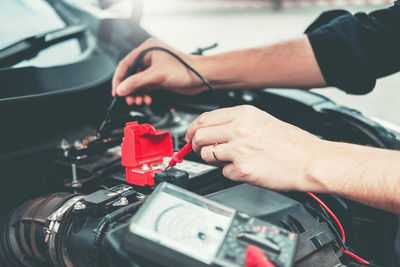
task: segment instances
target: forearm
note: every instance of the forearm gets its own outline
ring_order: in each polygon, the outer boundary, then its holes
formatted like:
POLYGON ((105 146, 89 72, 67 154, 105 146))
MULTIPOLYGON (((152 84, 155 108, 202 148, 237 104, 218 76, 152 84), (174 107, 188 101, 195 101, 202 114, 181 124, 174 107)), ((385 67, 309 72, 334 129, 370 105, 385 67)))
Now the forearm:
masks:
POLYGON ((335 194, 378 208, 394 212, 400 214, 400 152, 349 144, 323 141, 321 148, 310 161, 306 179, 312 186, 310 189, 323 193, 335 194))
POLYGON ((316 60, 311 46, 307 37, 305 35, 296 39, 263 47, 232 52, 199 58, 199 71, 212 83, 215 88, 221 88, 240 89, 244 88, 253 89, 269 87, 296 88, 301 88, 322 87, 326 85, 316 60))

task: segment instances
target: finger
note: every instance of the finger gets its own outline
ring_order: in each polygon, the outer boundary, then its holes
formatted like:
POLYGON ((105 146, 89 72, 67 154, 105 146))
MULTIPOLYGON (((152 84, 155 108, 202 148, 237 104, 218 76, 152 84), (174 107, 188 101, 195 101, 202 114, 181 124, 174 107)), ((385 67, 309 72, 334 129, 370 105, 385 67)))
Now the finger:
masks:
POLYGON ((254 178, 252 174, 255 170, 254 171, 254 166, 251 162, 247 161, 248 162, 243 162, 243 161, 239 163, 234 161, 232 161, 232 163, 227 164, 223 169, 223 174, 225 177, 230 179, 234 181, 238 181, 245 182, 251 184, 256 184, 254 178))
POLYGON ((214 126, 224 124, 231 122, 234 118, 234 112, 233 112, 235 108, 231 108, 225 108, 214 110, 215 111, 206 112, 202 114, 193 121, 188 128, 187 133, 185 138, 187 142, 191 142, 192 139, 197 129, 205 127, 214 126))
POLYGON ((163 74, 159 72, 154 68, 150 68, 144 71, 133 75, 129 77, 119 84, 116 91, 119 96, 126 96, 134 93, 135 92, 145 88, 151 88, 160 85, 164 82, 166 78, 163 74))
POLYGON ((211 145, 202 147, 201 150, 200 154, 202 159, 208 163, 216 165, 224 165, 228 163, 226 162, 230 162, 233 161, 233 157, 231 154, 232 149, 229 149, 230 144, 219 144, 215 146, 211 145))
POLYGON ((145 105, 150 106, 152 102, 152 100, 151 96, 150 96, 146 94, 145 96, 144 94, 144 101, 145 105))
POLYGON ((195 152, 199 153, 202 147, 204 146, 213 145, 217 143, 226 143, 230 141, 231 139, 231 126, 228 122, 228 124, 206 127, 197 129, 192 140, 192 148, 195 152))
POLYGON ((144 49, 146 43, 144 43, 137 48, 133 50, 126 56, 120 62, 117 67, 113 77, 112 84, 112 91, 113 95, 116 95, 116 91, 118 86, 125 78, 128 72, 129 68, 137 57, 144 49))
POLYGON ((240 181, 240 176, 237 175, 236 168, 233 163, 228 163, 230 164, 226 164, 223 169, 223 173, 224 177, 225 177, 231 180, 236 181, 240 181))
POLYGON ((134 104, 135 102, 135 97, 133 96, 127 96, 125 99, 125 100, 127 104, 128 105, 130 106, 134 104))
POLYGON ((116 69, 113 76, 112 83, 112 94, 114 98, 117 94, 117 88, 120 84, 126 77, 129 66, 126 60, 124 59, 122 60, 121 60, 116 69))
POLYGON ((150 66, 152 61, 151 62, 152 56, 152 52, 149 52, 148 54, 147 52, 143 59, 142 64, 143 68, 146 68, 150 66))
POLYGON ((138 106, 142 105, 143 101, 143 96, 139 96, 141 95, 135 97, 135 104, 138 106))

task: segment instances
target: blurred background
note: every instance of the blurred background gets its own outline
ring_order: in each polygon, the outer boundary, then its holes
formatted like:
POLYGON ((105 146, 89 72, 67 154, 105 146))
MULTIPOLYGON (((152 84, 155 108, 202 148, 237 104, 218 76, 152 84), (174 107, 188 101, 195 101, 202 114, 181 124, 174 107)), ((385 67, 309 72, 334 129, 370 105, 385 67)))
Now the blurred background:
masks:
MULTIPOLYGON (((381 0, 232 0, 146 0, 144 4, 144 11, 141 23, 143 27, 155 36, 175 48, 188 52, 192 51, 198 47, 205 46, 218 42, 219 46, 215 49, 208 52, 209 54, 244 48, 264 45, 298 36, 303 33, 307 26, 323 12, 332 9, 344 9, 353 13, 358 12, 369 12, 373 10, 391 6, 394 2, 381 0)), ((396 115, 400 113, 400 94, 399 90, 400 80, 400 73, 394 75, 378 80, 375 90, 367 95, 361 96, 349 95, 334 88, 318 89, 314 91, 329 97, 336 102, 358 110, 369 116, 383 119, 400 125, 400 116, 396 115)))
MULTIPOLYGON (((190 53, 199 47, 203 47, 218 43, 218 47, 205 53, 210 54, 251 47, 264 45, 298 36, 303 33, 307 26, 323 12, 332 9, 345 9, 351 12, 367 12, 392 5, 391 0, 101 0, 63 0, 90 9, 102 5, 101 17, 113 16, 112 10, 120 16, 124 16, 124 11, 130 13, 132 4, 139 5, 141 26, 155 37, 175 48, 190 53), (112 7, 106 13, 103 7, 112 7)), ((51 13, 43 1, 35 0, 9 0, 1 2, 0 19, 0 47, 31 34, 52 30, 63 26, 62 21, 51 13), (14 11, 18 9, 20 15, 16 16, 14 11)), ((334 88, 324 89, 316 89, 315 91, 327 96, 338 103, 357 109, 369 116, 383 119, 400 125, 400 116, 395 115, 400 113, 400 96, 398 89, 400 82, 400 74, 395 74, 389 77, 379 80, 374 91, 364 96, 356 96, 348 95, 334 88)), ((56 45, 48 50, 45 56, 54 63, 73 61, 81 56, 79 50, 73 48, 78 46, 75 39, 61 44, 65 46, 70 46, 69 53, 59 53, 63 49, 56 45)), ((21 62, 19 66, 27 63, 21 62)))

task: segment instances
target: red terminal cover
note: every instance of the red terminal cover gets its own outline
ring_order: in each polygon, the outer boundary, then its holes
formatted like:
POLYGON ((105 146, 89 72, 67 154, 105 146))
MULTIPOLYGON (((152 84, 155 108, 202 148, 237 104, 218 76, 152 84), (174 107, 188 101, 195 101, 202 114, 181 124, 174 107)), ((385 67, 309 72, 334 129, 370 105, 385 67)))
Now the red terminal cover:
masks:
POLYGON ((134 122, 127 123, 124 129, 124 135, 121 146, 121 152, 122 166, 126 166, 126 179, 127 183, 142 186, 154 186, 154 174, 159 171, 163 171, 161 168, 153 169, 151 165, 155 163, 163 163, 163 157, 172 157, 173 153, 173 145, 171 135, 168 131, 155 130, 150 124, 140 124, 136 121, 134 122))

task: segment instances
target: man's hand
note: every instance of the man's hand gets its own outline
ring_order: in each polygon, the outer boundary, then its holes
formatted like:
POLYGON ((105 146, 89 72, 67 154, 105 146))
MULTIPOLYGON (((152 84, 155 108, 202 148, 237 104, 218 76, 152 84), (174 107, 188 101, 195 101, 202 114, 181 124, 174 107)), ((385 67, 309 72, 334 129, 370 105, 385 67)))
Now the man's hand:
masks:
POLYGON ((296 127, 278 120, 267 113, 252 106, 238 106, 231 108, 225 108, 205 113, 199 116, 189 127, 187 132, 186 141, 193 143, 193 150, 201 155, 206 162, 213 164, 224 164, 223 173, 226 178, 278 190, 313 190, 313 185, 307 178, 307 165, 313 155, 314 149, 322 141, 316 137, 296 127), (215 155, 220 162, 215 159, 212 150, 215 143, 215 155))
POLYGON ((190 125, 187 132, 186 141, 192 142, 194 151, 201 154, 202 159, 212 164, 224 165, 223 173, 227 178, 277 190, 290 190, 307 191, 340 195, 372 206, 400 214, 400 152, 357 145, 322 140, 296 127, 278 120, 265 112, 251 106, 239 106, 237 107, 220 109, 202 114, 190 125), (218 161, 214 158, 213 147, 216 143, 214 151, 218 161))
POLYGON ((136 104, 141 105, 144 101, 147 105, 151 102, 151 98, 146 93, 153 89, 165 89, 184 94, 192 95, 200 92, 206 89, 202 84, 200 79, 173 57, 170 55, 161 51, 152 51, 148 52, 141 63, 141 68, 139 72, 129 77, 125 76, 138 55, 144 50, 151 47, 162 47, 172 51, 180 57, 187 63, 195 69, 200 59, 200 56, 188 55, 174 50, 154 39, 150 38, 137 48, 128 54, 119 64, 115 72, 112 83, 112 92, 113 96, 119 95, 125 97, 128 105, 136 104))
POLYGON ((112 96, 119 95, 125 97, 128 104, 140 104, 144 101, 147 105, 151 100, 146 93, 153 89, 165 89, 184 94, 193 95, 207 89, 195 75, 172 56, 161 51, 151 51, 144 57, 141 70, 137 73, 129 77, 125 77, 129 68, 140 53, 145 49, 156 46, 166 48, 174 52, 209 81, 215 89, 256 89, 268 87, 299 88, 309 88, 322 87, 326 85, 321 73, 307 37, 305 35, 292 40, 258 48, 236 51, 210 56, 198 56, 185 54, 170 48, 154 39, 149 39, 131 52, 120 62, 115 72, 112 84, 112 96))

